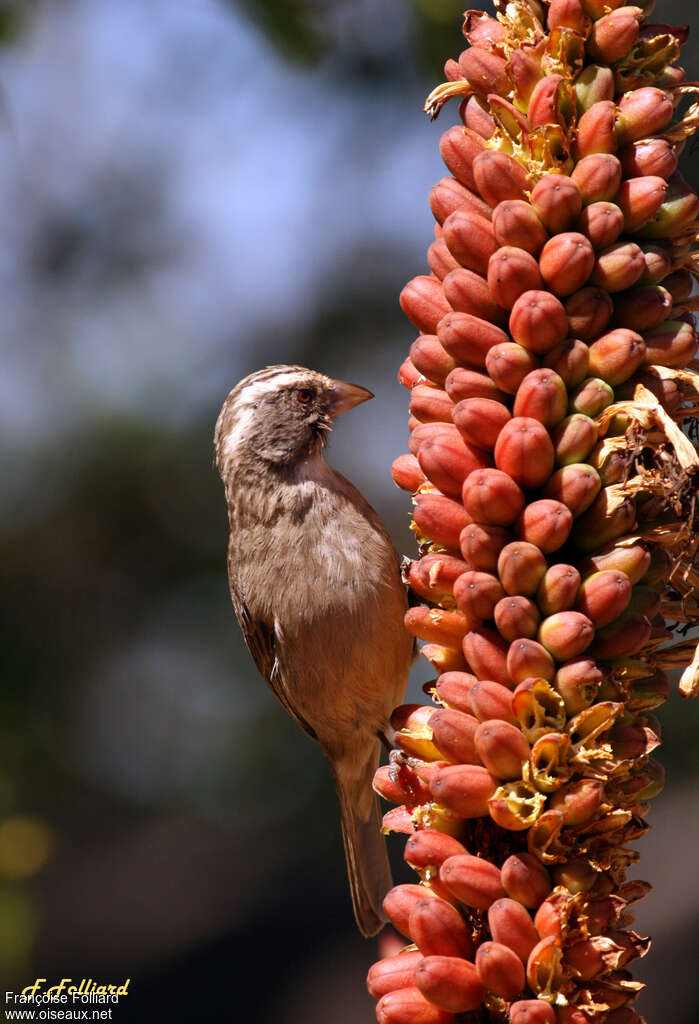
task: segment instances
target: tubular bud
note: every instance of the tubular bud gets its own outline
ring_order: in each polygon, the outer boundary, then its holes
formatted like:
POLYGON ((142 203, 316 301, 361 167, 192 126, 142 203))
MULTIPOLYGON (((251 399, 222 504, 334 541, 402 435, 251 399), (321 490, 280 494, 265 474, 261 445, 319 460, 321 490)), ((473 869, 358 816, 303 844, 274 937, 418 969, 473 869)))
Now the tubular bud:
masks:
POLYGON ((374 998, 378 999, 390 992, 409 987, 413 984, 413 971, 422 958, 422 954, 418 951, 407 951, 383 959, 374 964, 370 969, 367 976, 367 987, 370 993, 374 998))
POLYGON ((521 638, 511 643, 507 657, 507 666, 509 675, 513 683, 518 685, 532 679, 552 680, 556 669, 552 656, 539 642, 525 638, 521 638))
POLYGON ((622 178, 622 166, 618 158, 612 154, 602 153, 597 153, 586 157, 579 161, 573 171, 571 177, 576 184, 580 192, 582 201, 585 205, 602 201, 612 201, 618 193, 622 178))
POLYGON ((495 467, 504 472, 522 488, 529 489, 542 486, 550 475, 554 464, 554 449, 549 435, 545 427, 534 418, 521 416, 509 420, 499 433, 494 452, 495 467))
POLYGON ((455 897, 466 905, 477 909, 486 910, 497 900, 505 896, 499 869, 483 858, 466 854, 453 857, 445 861, 440 870, 440 880, 455 897))
POLYGON ((478 46, 473 46, 459 55, 459 63, 462 73, 476 92, 483 96, 493 93, 506 96, 511 89, 511 85, 506 69, 506 62, 500 57, 478 46))
POLYGON ((600 335, 609 322, 614 308, 613 302, 609 294, 601 288, 587 286, 566 299, 565 310, 573 337, 586 341, 593 340, 600 335))
POLYGON ((519 638, 529 638, 535 636, 541 616, 537 607, 533 601, 521 596, 509 596, 501 599, 494 608, 494 617, 496 628, 504 640, 512 642, 519 638))
POLYGON ((619 326, 642 332, 658 325, 669 316, 673 302, 673 298, 667 287, 653 286, 635 287, 626 292, 618 295, 615 311, 615 321, 619 326))
POLYGON ((444 706, 471 714, 471 706, 468 699, 469 690, 478 682, 476 677, 465 671, 447 671, 442 673, 436 681, 434 687, 434 697, 444 706))
POLYGON ((438 322, 436 332, 439 340, 446 352, 456 360, 475 368, 481 368, 485 365, 486 355, 492 347, 507 341, 507 337, 499 327, 469 313, 450 312, 438 322))
POLYGON ((558 233, 566 230, 572 225, 582 209, 582 197, 576 182, 570 178, 557 174, 549 174, 540 179, 531 192, 531 202, 540 220, 551 233, 558 233))
POLYGON ((505 595, 501 584, 497 577, 492 574, 469 570, 455 580, 454 589, 454 597, 459 608, 467 614, 472 621, 492 619, 495 606, 505 595))
POLYGON ((477 765, 481 764, 481 760, 476 750, 475 743, 475 735, 478 728, 478 722, 473 716, 454 709, 440 709, 432 712, 429 722, 433 737, 434 744, 444 758, 450 762, 477 765))
POLYGON ((461 532, 460 539, 461 552, 468 563, 478 570, 491 572, 496 569, 498 557, 501 550, 512 538, 511 533, 502 526, 473 523, 465 527, 461 532))
POLYGON ((591 418, 595 417, 613 402, 614 392, 610 385, 599 377, 588 377, 571 393, 569 409, 573 413, 580 413, 591 418))
POLYGON ((609 247, 618 239, 624 228, 624 216, 619 206, 610 202, 595 202, 585 208, 578 219, 578 226, 582 232, 586 236, 594 250, 602 250, 609 247))
POLYGON ((501 943, 492 941, 482 943, 478 948, 475 961, 478 975, 484 987, 489 991, 507 1000, 511 1000, 523 990, 525 982, 525 973, 523 964, 517 955, 507 946, 501 943))
POLYGON ((507 646, 495 631, 485 628, 481 628, 467 633, 462 642, 462 649, 470 667, 479 680, 491 680, 507 686, 510 681, 507 666, 507 646))
POLYGON ((619 145, 624 145, 661 131, 669 124, 673 114, 672 98, 668 93, 654 87, 646 87, 630 91, 622 96, 617 107, 615 121, 616 135, 619 145))
POLYGON ((580 582, 580 574, 575 567, 564 563, 556 563, 547 570, 537 589, 536 600, 542 614, 546 616, 569 610, 573 607, 580 582))
POLYGON ((467 959, 473 956, 474 951, 472 938, 460 913, 450 904, 440 899, 418 900, 412 910, 409 919, 409 929, 411 937, 423 956, 434 956, 457 957, 467 959))
POLYGON ((516 723, 512 702, 512 692, 508 687, 494 681, 485 679, 479 681, 470 688, 468 697, 471 710, 479 722, 488 722, 492 720, 501 720, 505 722, 516 723))
POLYGON ((595 264, 595 255, 592 242, 584 235, 576 232, 566 232, 557 234, 546 243, 540 255, 539 267, 543 280, 556 296, 568 296, 580 289, 587 281, 595 264))
POLYGON ((597 631, 592 648, 592 652, 596 658, 603 660, 625 657, 636 653, 642 649, 650 637, 651 625, 646 617, 637 613, 626 613, 607 626, 597 631))
MULTIPOLYGON (((484 992, 474 964, 467 960, 454 957, 439 957, 431 956, 422 960, 417 966, 414 973, 415 982, 420 992, 435 1006, 452 1013, 463 1013, 476 1009, 482 1000, 484 992)), ((417 1017, 406 1019, 405 1024, 422 1024, 417 1017)))
POLYGON ((510 246, 502 246, 491 257, 488 264, 487 280, 490 293, 501 307, 511 310, 515 302, 523 293, 540 288, 543 284, 537 261, 525 250, 510 246))
POLYGON ((510 246, 519 248, 536 257, 548 239, 547 232, 532 206, 523 199, 501 201, 493 210, 492 219, 493 231, 500 246, 510 246))
POLYGON ((615 199, 616 203, 622 211, 624 218, 624 231, 633 232, 639 229, 652 217, 656 214, 663 202, 667 188, 667 184, 664 178, 652 175, 647 175, 624 180, 615 199))
POLYGON ((418 384, 412 390, 411 395, 410 412, 412 416, 424 423, 431 422, 451 422, 451 415, 453 407, 453 403, 445 391, 431 386, 418 384))
POLYGON ((589 350, 587 345, 577 338, 569 338, 561 342, 543 357, 543 365, 548 368, 554 370, 563 381, 567 388, 573 388, 586 378, 589 364, 589 350))
POLYGON ((525 541, 516 541, 505 546, 500 553, 498 560, 498 575, 506 594, 530 596, 535 594, 547 568, 546 560, 540 549, 533 544, 525 541))
POLYGON ((529 290, 520 295, 512 307, 509 323, 510 333, 517 344, 528 351, 543 356, 565 339, 568 333, 568 320, 565 309, 558 298, 548 292, 539 290, 529 290))
MULTIPOLYGON (((491 215, 490 207, 479 198, 476 194, 455 178, 445 177, 432 187, 429 198, 431 210, 438 224, 442 225, 448 216, 457 210, 468 211, 489 219, 491 215)), ((454 266, 458 265, 451 256, 454 266)))
POLYGON ((438 874, 439 867, 449 857, 465 853, 464 847, 454 838, 441 832, 426 830, 421 830, 412 834, 407 841, 404 852, 405 861, 428 880, 438 874))
POLYGON ((474 522, 482 525, 501 526, 511 525, 517 518, 525 505, 525 498, 521 489, 509 475, 498 469, 473 472, 467 477, 462 492, 464 507, 469 518, 474 522))
POLYGON ((582 463, 593 449, 598 440, 598 429, 593 419, 581 413, 575 413, 564 418, 555 428, 552 435, 554 445, 556 464, 560 466, 578 463, 582 463))
POLYGON ((453 647, 434 644, 426 644, 420 651, 421 655, 426 658, 432 666, 434 671, 440 673, 444 673, 452 671, 463 671, 466 667, 466 663, 461 651, 453 647))
POLYGON ((533 1000, 523 1000, 512 1003, 510 1007, 510 1016, 511 1024, 556 1024, 556 1016, 553 1007, 544 1001, 539 999, 533 1000))
POLYGON ((457 367, 447 377, 444 385, 448 395, 455 404, 470 398, 481 398, 501 402, 505 400, 505 394, 498 389, 491 378, 482 373, 462 367, 457 367))
POLYGON ((461 559, 444 553, 433 553, 425 556, 417 561, 411 562, 405 577, 410 587, 418 594, 428 600, 437 602, 442 599, 452 597, 454 589, 454 583, 468 568, 468 564, 461 559))
POLYGON ((400 488, 411 492, 415 491, 427 481, 414 455, 406 453, 397 457, 392 463, 391 474, 395 484, 400 488))
POLYGON ((420 493, 414 496, 415 507, 413 513, 413 518, 416 530, 421 535, 447 548, 458 552, 460 534, 469 521, 469 517, 461 504, 442 495, 431 493, 420 493))
POLYGON ((406 629, 414 636, 432 643, 441 644, 457 644, 468 632, 475 622, 461 611, 451 611, 439 608, 427 608, 423 606, 417 606, 407 610, 404 619, 406 629))
POLYGON ((617 570, 609 570, 602 572, 594 573, 583 581, 575 607, 589 617, 596 628, 606 626, 624 612, 631 598, 631 582, 626 574, 617 570))
POLYGON ((604 101, 613 101, 615 92, 614 75, 612 69, 599 65, 589 64, 577 77, 574 84, 574 89, 578 111, 581 115, 595 104, 604 101))
POLYGON ((455 125, 443 133, 439 143, 439 149, 441 157, 451 174, 464 186, 472 192, 476 191, 476 185, 472 170, 472 166, 476 156, 485 150, 485 145, 481 137, 471 130, 462 128, 455 125))
POLYGON ((382 997, 376 1007, 376 1013, 378 1024, 453 1024, 453 1015, 438 1008, 422 994, 417 987, 406 987, 394 990, 382 997))
POLYGON ((514 952, 525 965, 533 948, 540 940, 530 915, 522 904, 511 898, 503 898, 492 904, 488 911, 488 923, 491 934, 496 942, 502 943, 514 952))
MULTIPOLYGON (((452 271, 458 269, 458 263, 450 253, 443 238, 438 238, 429 246, 427 254, 428 263, 433 274, 443 282, 446 276, 452 271)), ((445 291, 445 298, 449 301, 445 291)))
POLYGON ((486 769, 476 765, 462 764, 439 768, 431 778, 430 786, 434 799, 448 811, 459 817, 468 819, 482 816, 488 812, 488 801, 497 788, 497 781, 486 769))
POLYGON ((645 268, 645 263, 642 251, 635 242, 618 242, 602 250, 595 261, 590 279, 592 284, 602 288, 611 293, 622 291, 629 288, 639 280, 645 268))
POLYGON ((490 349, 486 356, 486 368, 493 382, 501 392, 507 395, 515 394, 522 382, 530 372, 537 368, 538 361, 535 355, 522 346, 513 342, 505 342, 490 349))
POLYGON ((511 418, 509 411, 502 403, 486 398, 468 398, 454 406, 452 413, 453 421, 466 443, 484 450, 492 451, 502 428, 511 418))
POLYGON ((423 885, 404 884, 394 887, 388 892, 383 901, 383 908, 387 916, 396 929, 402 934, 409 938, 409 920, 415 905, 418 901, 436 899, 429 888, 423 885))
POLYGON ((591 104, 584 112, 578 122, 576 143, 577 147, 577 154, 580 160, 587 156, 595 154, 614 154, 618 147, 616 127, 616 107, 611 99, 602 99, 591 104))
MULTIPOLYGON (((456 363, 450 355, 446 352, 436 336, 430 335, 422 335, 412 345, 410 351, 410 358, 417 369, 428 379, 434 383, 443 385, 449 373, 456 367, 456 363)), ((426 417, 418 414, 411 408, 411 413, 424 421, 426 417)), ((416 386, 411 395, 411 407, 415 400, 416 386)), ((449 413, 453 405, 453 400, 447 394, 450 404, 449 413)), ((448 420, 449 415, 443 417, 448 420)))
POLYGON ((526 171, 518 162, 507 154, 502 152, 485 150, 474 159, 473 172, 478 192, 491 207, 495 207, 501 202, 509 200, 519 200, 525 197, 528 182, 526 171))
POLYGON ((547 427, 554 427, 566 414, 568 397, 565 382, 553 369, 542 368, 533 371, 524 378, 517 391, 514 402, 513 411, 515 417, 532 417, 547 427))
POLYGON ((522 766, 529 759, 530 748, 520 730, 507 721, 495 719, 482 722, 478 727, 475 736, 475 747, 482 763, 494 777, 506 781, 520 779, 522 774, 522 766))
MULTIPOLYGON (((478 274, 484 275, 487 271, 488 260, 497 247, 490 221, 481 215, 458 208, 446 218, 443 224, 443 238, 451 254, 460 265, 478 274)), ((437 325, 436 320, 430 330, 437 325)))
MULTIPOLYGON (((449 267, 442 283, 445 297, 455 312, 467 313, 482 320, 488 321, 500 327, 506 326, 507 314, 495 301, 491 295, 486 281, 479 275, 468 269, 459 267, 449 253, 445 243, 440 239, 444 247, 440 254, 446 250, 444 261, 445 267, 447 255, 454 265, 449 267)), ((456 373, 460 372, 457 366, 456 373)))
POLYGON ((526 907, 530 909, 536 909, 549 894, 552 887, 549 873, 540 861, 530 853, 523 852, 509 856, 503 865, 501 873, 502 883, 509 897, 526 907))
POLYGON ((589 465, 583 463, 567 465, 556 471, 550 478, 543 491, 546 497, 558 501, 567 506, 574 518, 580 516, 594 504, 600 491, 601 481, 596 471, 589 465))
POLYGON ((640 8, 624 6, 600 18, 593 23, 586 48, 592 58, 602 62, 615 63, 627 54, 635 42, 639 32, 639 22, 642 12, 640 8))
POLYGON ((437 324, 450 309, 449 305, 445 297, 440 283, 437 279, 426 276, 420 276, 415 278, 405 286, 400 295, 400 304, 403 311, 416 328, 427 333, 434 333, 437 324))

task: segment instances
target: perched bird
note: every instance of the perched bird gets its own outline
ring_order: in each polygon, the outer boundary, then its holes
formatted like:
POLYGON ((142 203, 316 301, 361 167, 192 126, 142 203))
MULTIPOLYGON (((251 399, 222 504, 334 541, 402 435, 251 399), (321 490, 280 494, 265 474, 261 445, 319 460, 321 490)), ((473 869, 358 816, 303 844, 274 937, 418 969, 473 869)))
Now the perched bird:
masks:
POLYGON ((402 622, 408 603, 395 548, 378 516, 355 487, 326 463, 322 451, 335 417, 374 396, 367 390, 298 366, 272 366, 247 376, 227 396, 217 422, 214 441, 217 465, 225 487, 230 527, 228 570, 232 603, 253 660, 285 709, 319 743, 335 777, 351 893, 357 924, 364 935, 373 935, 383 926, 382 899, 392 882, 380 824, 379 802, 372 790, 372 778, 379 761, 380 742, 393 708, 404 699, 414 645, 402 622))

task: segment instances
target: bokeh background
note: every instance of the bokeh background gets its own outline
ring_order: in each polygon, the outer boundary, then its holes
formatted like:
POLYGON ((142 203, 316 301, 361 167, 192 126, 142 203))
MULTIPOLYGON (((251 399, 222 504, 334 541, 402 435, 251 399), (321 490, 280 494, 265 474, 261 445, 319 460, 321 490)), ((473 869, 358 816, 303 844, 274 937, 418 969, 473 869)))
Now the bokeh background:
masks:
MULTIPOLYGON (((441 62, 461 49, 460 3, 453 0, 6 0, 0 4, 0 259, 1 299, 0 451, 3 461, 0 532, 3 681, 0 690, 0 978, 3 990, 28 984, 36 976, 132 980, 119 1021, 244 1021, 250 1024, 366 1024, 375 1018, 363 981, 376 949, 354 932, 330 776, 317 748, 287 719, 253 669, 232 616, 225 577, 226 519, 222 488, 212 465, 211 435, 220 403, 239 377, 269 362, 297 361, 372 388, 377 400, 341 421, 328 457, 361 487, 389 524, 399 548, 410 553, 409 500, 390 483, 389 462, 406 447, 407 400, 394 375, 414 335, 396 306, 403 281, 423 270, 432 228, 426 192, 442 173, 436 142, 457 111, 447 109, 436 127, 420 113, 424 95, 440 78, 441 62)), ((668 787, 651 812, 654 831, 640 843, 643 876, 657 886, 638 914, 639 931, 651 930, 656 945, 637 973, 651 984, 639 1003, 650 1019, 685 1024, 696 1019, 697 711, 674 697, 663 712, 668 787)), ((693 0, 664 0, 657 20, 692 21, 693 0)), ((690 78, 699 74, 696 40, 687 47, 690 78)), ((687 152, 683 169, 698 182, 696 151, 687 152)), ((392 842, 397 877, 402 877, 400 840, 392 842)), ((413 692, 429 673, 418 667, 413 692)))

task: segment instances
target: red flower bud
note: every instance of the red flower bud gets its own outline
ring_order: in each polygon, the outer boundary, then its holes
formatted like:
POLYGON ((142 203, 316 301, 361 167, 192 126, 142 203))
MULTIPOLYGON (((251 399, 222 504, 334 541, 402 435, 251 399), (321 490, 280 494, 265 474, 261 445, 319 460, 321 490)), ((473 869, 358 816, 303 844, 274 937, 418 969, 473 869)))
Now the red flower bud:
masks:
POLYGON ((415 987, 406 987, 392 991, 381 998, 376 1008, 376 1013, 378 1024, 453 1024, 453 1015, 438 1008, 434 1005, 415 987))
MULTIPOLYGON (((477 1009, 481 1002, 484 992, 474 964, 467 960, 454 957, 433 956, 423 959, 415 970, 414 976, 416 985, 426 998, 434 1005, 452 1013, 464 1013, 477 1009)), ((406 1019, 405 1024, 423 1024, 418 1016, 406 1019)))
POLYGON ((507 1000, 511 1000, 524 989, 525 979, 524 966, 519 958, 509 947, 498 942, 490 942, 486 941, 479 946, 476 955, 476 966, 480 980, 486 989, 507 1000))
POLYGON ((530 909, 534 909, 538 907, 551 891, 551 883, 549 875, 546 869, 537 858, 528 853, 517 853, 507 858, 502 867, 501 879, 508 896, 530 909))
POLYGON ((499 869, 485 859, 466 854, 453 857, 445 861, 440 870, 440 880, 455 897, 467 905, 478 909, 487 910, 495 900, 503 898, 505 894, 499 869))
POLYGON ((367 987, 369 992, 376 1000, 390 992, 409 987, 413 985, 413 971, 422 958, 422 954, 418 951, 407 951, 383 959, 372 965, 367 976, 367 987))

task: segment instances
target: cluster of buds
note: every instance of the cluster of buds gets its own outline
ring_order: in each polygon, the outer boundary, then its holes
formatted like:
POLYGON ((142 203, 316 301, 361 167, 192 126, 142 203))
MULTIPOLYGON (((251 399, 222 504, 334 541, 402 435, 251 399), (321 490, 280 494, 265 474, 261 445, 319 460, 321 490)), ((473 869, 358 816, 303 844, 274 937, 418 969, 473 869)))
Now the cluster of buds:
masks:
POLYGON ((420 882, 393 888, 384 901, 388 918, 410 945, 372 966, 368 980, 380 1024, 450 1024, 454 1021, 542 1024, 636 1024, 642 1020, 631 1006, 640 989, 627 966, 648 950, 648 941, 632 930, 633 905, 650 887, 625 876, 638 855, 628 846, 645 833, 648 801, 663 787, 663 768, 649 757, 661 738, 655 711, 669 695, 668 668, 684 667, 679 689, 688 697, 699 690, 699 660, 690 641, 673 642, 672 628, 699 620, 695 499, 698 458, 689 427, 699 412, 692 278, 698 275, 699 200, 677 170, 678 153, 699 122, 699 103, 682 112, 683 99, 699 90, 676 64, 687 30, 646 21, 652 3, 631 7, 601 0, 496 0, 497 16, 467 11, 463 30, 470 47, 445 66, 447 82, 432 93, 425 108, 434 116, 449 97, 460 98, 460 123, 444 131, 439 148, 449 173, 429 194, 437 227, 427 255, 431 274, 413 279, 401 293, 402 308, 419 332, 398 375, 410 392, 410 452, 394 460, 393 480, 414 495, 413 526, 421 554, 404 572, 417 601, 405 618, 438 676, 425 687, 435 704, 400 706, 392 717, 394 752, 375 777, 375 790, 397 806, 384 816, 385 830, 406 834, 405 857, 420 882))

